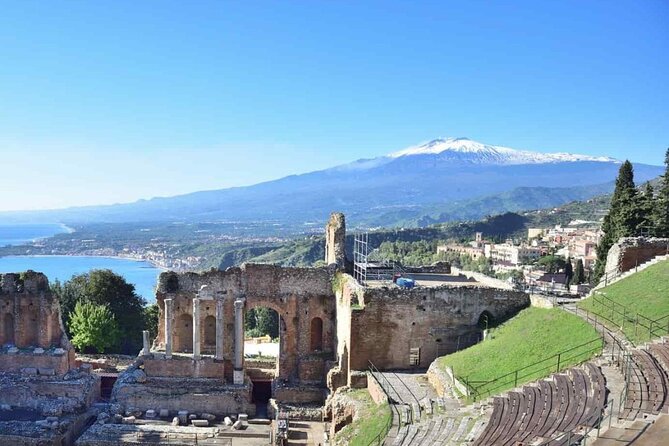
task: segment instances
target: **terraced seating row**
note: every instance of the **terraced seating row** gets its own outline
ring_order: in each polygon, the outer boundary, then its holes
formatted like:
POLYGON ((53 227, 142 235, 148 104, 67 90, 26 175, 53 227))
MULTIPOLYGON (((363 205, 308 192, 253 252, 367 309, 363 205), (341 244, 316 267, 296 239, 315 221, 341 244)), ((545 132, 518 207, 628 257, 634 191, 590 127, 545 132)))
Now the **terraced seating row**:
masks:
POLYGON ((510 391, 506 396, 493 398, 493 412, 487 425, 482 433, 473 444, 477 446, 514 446, 518 444, 530 444, 540 440, 552 446, 578 444, 583 437, 578 433, 586 428, 596 426, 602 415, 606 402, 607 393, 604 376, 599 368, 589 363, 583 368, 572 368, 566 373, 555 374, 549 379, 539 381, 536 386, 526 386, 520 391, 510 391), (574 433, 569 439, 559 437, 566 432, 574 433))
POLYGON ((439 415, 429 418, 425 417, 421 422, 405 426, 400 429, 392 445, 395 446, 409 446, 457 445, 464 441, 471 418, 466 416, 460 419, 439 415))
POLYGON ((631 421, 643 414, 650 414, 667 413, 669 409, 669 379, 668 370, 661 365, 669 358, 669 347, 665 344, 652 344, 648 350, 641 349, 632 351, 632 356, 623 373, 627 375, 627 389, 625 401, 620 417, 631 421))

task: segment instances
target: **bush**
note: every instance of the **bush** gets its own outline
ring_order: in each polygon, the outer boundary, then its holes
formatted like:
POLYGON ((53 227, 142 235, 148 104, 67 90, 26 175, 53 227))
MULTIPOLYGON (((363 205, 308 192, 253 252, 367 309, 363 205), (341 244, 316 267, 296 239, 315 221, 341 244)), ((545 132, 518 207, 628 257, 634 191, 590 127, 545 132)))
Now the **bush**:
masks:
POLYGON ((91 303, 87 303, 77 302, 74 310, 70 316, 70 328, 73 335, 71 342, 80 352, 105 353, 110 351, 117 347, 120 339, 120 335, 117 322, 109 309, 106 305, 98 305, 91 303))

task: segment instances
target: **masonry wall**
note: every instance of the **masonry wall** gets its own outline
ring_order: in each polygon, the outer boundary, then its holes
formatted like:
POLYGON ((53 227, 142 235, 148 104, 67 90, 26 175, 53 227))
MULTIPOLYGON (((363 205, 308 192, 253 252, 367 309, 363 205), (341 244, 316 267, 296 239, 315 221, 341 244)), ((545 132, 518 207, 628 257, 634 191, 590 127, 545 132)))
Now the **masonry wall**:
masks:
MULTIPOLYGON (((192 334, 192 301, 202 286, 207 285, 208 300, 201 299, 201 340, 205 340, 206 317, 215 317, 217 299, 222 300, 224 305, 223 332, 223 353, 227 379, 230 379, 234 354, 234 300, 241 299, 245 301, 245 311, 259 306, 274 309, 280 316, 280 349, 278 378, 292 382, 325 384, 326 363, 334 358, 336 319, 335 301, 331 281, 333 270, 325 268, 287 268, 271 265, 247 264, 222 271, 214 270, 203 273, 164 273, 160 275, 157 293, 157 301, 160 309, 158 335, 154 342, 154 348, 160 350, 164 349, 165 336, 164 329, 165 320, 164 301, 169 298, 173 299, 173 341, 174 351, 189 352, 193 336, 187 330, 179 328, 182 318, 189 322, 192 334), (321 329, 316 343, 312 343, 312 329, 315 326, 321 329), (320 321, 314 322, 317 317, 320 321)), ((205 342, 203 352, 214 352, 215 340, 208 347, 205 342)))
MULTIPOLYGON (((411 290, 396 288, 365 288, 359 305, 352 305, 349 342, 352 347, 349 353, 349 370, 367 370, 369 359, 380 369, 408 369, 412 367, 409 360, 411 348, 420 348, 420 362, 414 367, 427 368, 435 358, 452 352, 476 341, 480 332, 478 321, 485 311, 496 320, 505 320, 531 304, 527 294, 510 290, 468 285, 464 286, 445 286, 433 288, 415 288, 411 290)), ((351 293, 354 288, 345 288, 344 297, 348 294, 351 299, 360 299, 359 293, 351 293)))
POLYGON ((60 321, 60 309, 56 298, 50 293, 48 280, 44 274, 30 271, 20 274, 0 274, 0 345, 11 344, 19 348, 38 347, 44 348, 61 347, 63 331, 60 321))
POLYGON ((630 270, 643 263, 657 256, 669 254, 669 239, 663 238, 627 237, 621 239, 610 248, 607 257, 605 272, 608 274, 621 273, 630 270))

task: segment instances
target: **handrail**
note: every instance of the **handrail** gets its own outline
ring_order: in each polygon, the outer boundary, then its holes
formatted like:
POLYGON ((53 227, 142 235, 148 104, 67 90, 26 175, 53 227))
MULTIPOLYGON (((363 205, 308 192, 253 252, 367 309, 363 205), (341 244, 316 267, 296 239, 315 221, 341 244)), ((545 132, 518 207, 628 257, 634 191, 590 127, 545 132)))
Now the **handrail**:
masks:
MULTIPOLYGON (((416 402, 416 403, 420 404, 420 402, 415 395, 402 379, 394 372, 391 371, 391 372, 397 379, 407 390, 411 395, 412 397, 416 402)), ((402 402, 404 402, 403 399, 402 402)))
MULTIPOLYGON (((374 370, 380 373, 374 364, 368 359, 369 365, 370 363, 369 370, 371 376, 379 385, 387 397, 389 406, 391 406, 390 415, 390 419, 385 424, 379 433, 369 442, 367 446, 371 446, 373 445, 380 446, 384 443, 385 439, 392 427, 395 410, 397 414, 398 424, 398 433, 401 422, 401 417, 399 411, 396 406, 391 403, 391 398, 388 392, 374 374, 374 370)), ((386 378, 387 384, 397 392, 386 378)))
POLYGON ((596 305, 603 307, 603 311, 599 312, 592 310, 583 310, 589 313, 592 313, 606 320, 615 326, 620 326, 624 329, 626 323, 635 324, 635 334, 638 333, 639 326, 648 331, 648 335, 650 339, 664 335, 669 333, 669 314, 662 315, 656 319, 652 319, 640 313, 635 312, 624 305, 616 302, 607 296, 600 292, 596 292, 590 297, 596 305), (611 314, 611 318, 605 316, 601 313, 608 312, 609 310, 611 314), (614 315, 620 316, 620 321, 612 320, 614 315), (666 319, 667 324, 659 324, 666 319), (621 312, 616 306, 622 308, 621 312))
MULTIPOLYGON (((466 377, 462 380, 469 389, 474 401, 478 400, 485 395, 490 396, 496 391, 503 388, 512 383, 517 387, 518 383, 526 378, 553 369, 558 372, 564 368, 563 365, 571 360, 598 350, 602 349, 604 344, 604 339, 600 336, 584 343, 557 353, 548 357, 512 371, 491 380, 481 381, 471 380, 466 377), (544 367, 535 369, 528 373, 522 374, 522 372, 541 364, 545 363, 550 360, 552 362, 544 367), (595 343, 597 343, 597 345, 574 354, 570 356, 568 355, 576 350, 595 343), (499 383, 499 385, 485 389, 484 388, 494 383, 499 383), (507 378, 512 378, 514 379, 503 380, 507 378), (471 384, 479 384, 474 386, 471 384)), ((589 356, 582 361, 590 359, 589 356)))

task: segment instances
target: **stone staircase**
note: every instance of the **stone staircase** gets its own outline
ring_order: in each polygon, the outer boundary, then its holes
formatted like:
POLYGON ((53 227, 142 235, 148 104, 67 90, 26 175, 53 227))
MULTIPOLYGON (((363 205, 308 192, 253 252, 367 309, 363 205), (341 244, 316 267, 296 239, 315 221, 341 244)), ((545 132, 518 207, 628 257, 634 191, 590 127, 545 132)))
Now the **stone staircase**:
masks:
POLYGON ((444 398, 424 398, 419 404, 403 405, 400 410, 401 418, 400 427, 395 437, 386 442, 386 446, 430 446, 434 445, 455 446, 465 445, 477 438, 484 426, 484 421, 479 420, 480 415, 471 410, 459 409, 448 409, 449 401, 444 398), (407 423, 412 419, 414 423, 407 423))

